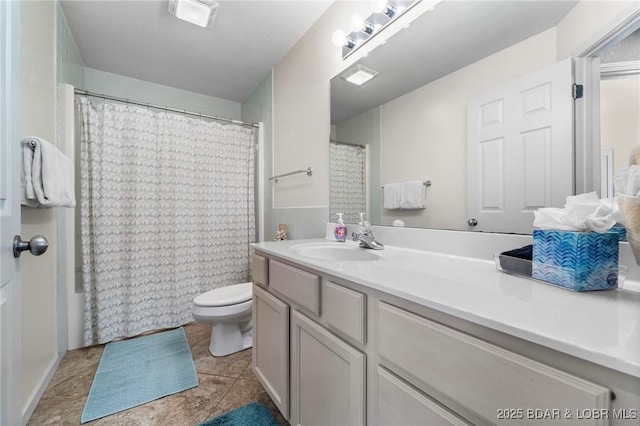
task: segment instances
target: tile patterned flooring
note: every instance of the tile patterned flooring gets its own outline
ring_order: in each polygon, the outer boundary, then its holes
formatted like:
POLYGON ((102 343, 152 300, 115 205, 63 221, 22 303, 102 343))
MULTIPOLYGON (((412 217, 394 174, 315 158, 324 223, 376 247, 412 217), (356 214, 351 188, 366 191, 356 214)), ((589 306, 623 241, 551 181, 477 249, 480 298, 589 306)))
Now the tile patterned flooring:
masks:
MULTIPOLYGON (((209 325, 194 323, 184 327, 191 350, 199 380, 198 387, 159 399, 131 409, 87 423, 86 425, 107 426, 111 425, 124 426, 195 426, 208 419, 253 401, 263 402, 271 411, 280 425, 288 425, 251 371, 251 349, 224 357, 215 358, 208 351, 211 330, 209 325)), ((81 414, 99 362, 103 351, 104 345, 68 351, 64 356, 48 387, 29 421, 27 426, 70 425, 79 425, 81 414)))

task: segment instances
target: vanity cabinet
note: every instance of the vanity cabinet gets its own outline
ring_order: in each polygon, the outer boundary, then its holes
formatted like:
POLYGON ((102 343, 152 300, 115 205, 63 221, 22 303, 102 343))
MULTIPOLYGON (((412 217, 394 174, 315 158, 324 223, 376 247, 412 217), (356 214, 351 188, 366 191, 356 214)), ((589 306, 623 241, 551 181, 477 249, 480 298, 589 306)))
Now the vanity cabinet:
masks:
POLYGON ((365 322, 366 300, 365 295, 328 281, 315 274, 273 259, 268 259, 267 263, 254 261, 253 266, 268 272, 268 278, 254 272, 254 283, 257 276, 263 278, 254 285, 253 336, 253 371, 284 417, 293 425, 366 425, 366 354, 351 345, 365 342, 365 322))
POLYGON ((610 426, 638 424, 640 381, 546 347, 469 322, 457 317, 309 267, 264 254, 267 263, 257 263, 268 275, 260 286, 254 285, 254 372, 285 417, 293 425, 465 425, 540 424, 610 426))

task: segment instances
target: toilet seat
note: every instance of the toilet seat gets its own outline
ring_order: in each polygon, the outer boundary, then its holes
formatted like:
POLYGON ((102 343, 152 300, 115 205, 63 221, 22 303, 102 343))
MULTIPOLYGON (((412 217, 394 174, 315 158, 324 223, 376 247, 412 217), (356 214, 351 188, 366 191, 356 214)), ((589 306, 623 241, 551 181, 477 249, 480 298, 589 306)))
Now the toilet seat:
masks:
POLYGON ((233 305, 252 300, 252 282, 246 282, 248 283, 235 284, 215 289, 196 296, 193 300, 194 305, 202 307, 220 307, 233 305))

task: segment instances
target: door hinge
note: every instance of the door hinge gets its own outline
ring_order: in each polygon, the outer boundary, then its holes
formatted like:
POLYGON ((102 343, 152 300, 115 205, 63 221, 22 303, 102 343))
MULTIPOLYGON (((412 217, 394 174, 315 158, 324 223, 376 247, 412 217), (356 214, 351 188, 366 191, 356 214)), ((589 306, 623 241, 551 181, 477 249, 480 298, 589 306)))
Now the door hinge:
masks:
POLYGON ((573 84, 572 87, 572 95, 574 99, 579 99, 583 97, 584 87, 582 84, 573 84))

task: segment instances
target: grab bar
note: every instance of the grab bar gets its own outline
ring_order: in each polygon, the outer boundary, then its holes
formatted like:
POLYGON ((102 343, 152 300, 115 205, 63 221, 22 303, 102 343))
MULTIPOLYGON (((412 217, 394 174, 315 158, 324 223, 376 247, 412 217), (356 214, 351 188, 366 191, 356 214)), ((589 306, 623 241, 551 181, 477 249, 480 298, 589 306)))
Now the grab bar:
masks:
POLYGON ((311 167, 306 168, 308 169, 303 169, 282 174, 278 175, 268 178, 268 180, 272 180, 275 182, 273 183, 278 183, 278 179, 282 177, 288 176, 301 173, 305 173, 309 176, 312 176, 313 170, 311 167))

